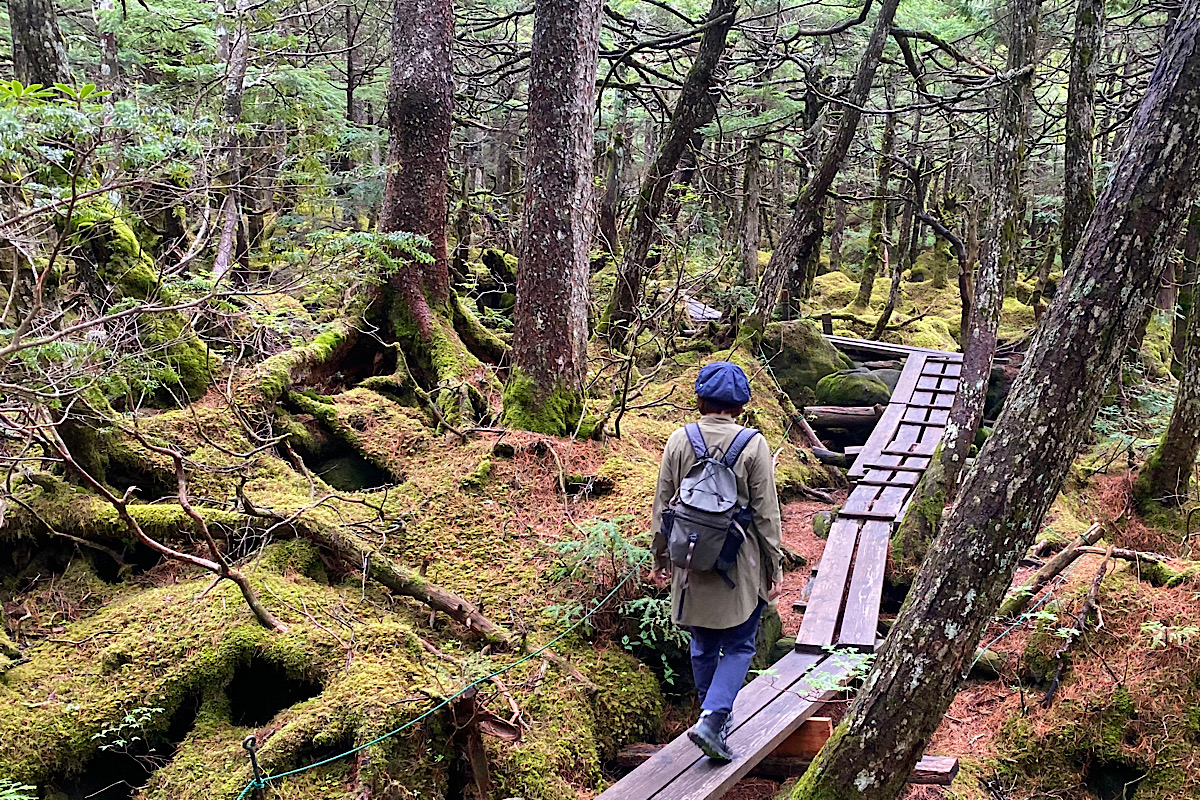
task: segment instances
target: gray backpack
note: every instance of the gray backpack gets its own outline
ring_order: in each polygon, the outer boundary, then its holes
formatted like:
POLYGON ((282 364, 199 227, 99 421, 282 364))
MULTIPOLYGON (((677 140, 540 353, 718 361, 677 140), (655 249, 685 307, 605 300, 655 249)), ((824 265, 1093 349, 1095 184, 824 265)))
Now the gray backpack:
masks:
POLYGON ((681 482, 677 493, 663 513, 662 531, 672 563, 685 571, 716 571, 731 588, 735 585, 727 573, 735 564, 748 527, 753 518, 753 509, 738 505, 737 482, 733 468, 745 448, 759 432, 751 428, 741 429, 722 458, 715 458, 710 453, 697 423, 691 423, 684 428, 695 453, 696 463, 681 482))

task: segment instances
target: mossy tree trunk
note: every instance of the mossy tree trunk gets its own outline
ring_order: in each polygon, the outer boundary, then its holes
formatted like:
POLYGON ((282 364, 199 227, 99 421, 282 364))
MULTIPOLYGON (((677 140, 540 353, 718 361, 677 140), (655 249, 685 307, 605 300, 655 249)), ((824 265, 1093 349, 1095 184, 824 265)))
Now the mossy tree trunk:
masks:
POLYGON ((1168 427, 1155 451, 1141 468, 1134 487, 1134 495, 1139 506, 1145 508, 1155 503, 1179 507, 1185 504, 1190 494, 1190 485, 1197 455, 1200 450, 1200 315, 1193 314, 1187 328, 1184 364, 1179 380, 1174 407, 1168 427))
POLYGON ((394 0, 392 10, 392 62, 387 94, 387 116, 389 131, 388 168, 379 223, 380 233, 408 232, 424 235, 430 239, 432 262, 422 263, 409 259, 387 281, 386 290, 399 302, 399 311, 424 339, 432 339, 434 331, 433 308, 447 310, 449 302, 449 275, 446 239, 449 147, 453 110, 453 82, 451 66, 451 45, 453 37, 453 3, 449 0, 394 0))
POLYGON ((506 422, 523 429, 559 435, 571 432, 582 414, 582 391, 587 369, 589 251, 595 218, 592 162, 595 79, 598 64, 601 0, 536 0, 531 54, 526 186, 514 322, 513 371, 503 397, 506 422))
POLYGON ((58 25, 58 14, 53 0, 9 0, 8 5, 12 43, 12 55, 13 69, 16 79, 26 86, 36 83, 45 86, 51 86, 56 83, 73 84, 65 42, 58 25))
POLYGON ((854 140, 866 101, 872 87, 885 44, 888 38, 899 0, 883 0, 878 7, 878 16, 858 67, 853 85, 847 96, 838 129, 831 144, 822 157, 811 179, 805 186, 797 200, 796 210, 781 234, 760 282, 759 292, 746 325, 751 331, 761 331, 774 313, 789 273, 798 264, 804 264, 819 244, 823 231, 822 210, 825 199, 854 140))
POLYGON ((1074 34, 1070 42, 1070 67, 1065 122, 1064 170, 1065 175, 1061 243, 1062 265, 1068 265, 1096 201, 1093 145, 1095 124, 1095 91, 1105 24, 1105 0, 1079 0, 1076 11, 1074 34))
POLYGON ((864 308, 869 307, 875 280, 884 261, 885 233, 885 214, 889 195, 892 167, 892 156, 895 144, 896 116, 893 112, 886 114, 880 142, 880 154, 877 164, 877 180, 869 223, 868 240, 861 271, 859 288, 854 303, 855 307, 864 308))
POLYGON ((1078 449, 1087 436, 1124 347, 1158 285, 1163 253, 1179 230, 1189 200, 1200 187, 1200 116, 1188 111, 1200 107, 1200 0, 1188 0, 1132 123, 1125 150, 1115 166, 1063 283, 1033 344, 994 433, 966 477, 961 490, 864 685, 840 725, 793 792, 793 800, 890 800, 898 795, 953 698, 963 672, 1026 550, 1032 543, 1078 449))
POLYGON ((1193 313, 1195 285, 1200 273, 1200 205, 1192 209, 1184 234, 1182 248, 1182 262, 1178 277, 1178 287, 1174 323, 1172 329, 1173 372, 1179 373, 1185 363, 1186 333, 1190 326, 1190 321, 1193 313))
POLYGON ((696 57, 683 85, 662 145, 650 166, 640 189, 616 284, 605 317, 605 328, 617 345, 622 343, 634 318, 641 295, 647 260, 675 171, 696 132, 715 118, 719 96, 715 92, 718 65, 725 48, 726 37, 735 20, 737 0, 713 0, 696 57))
POLYGON ((760 227, 761 207, 760 165, 763 137, 755 136, 747 142, 745 159, 743 167, 741 221, 739 229, 739 250, 741 265, 741 280, 744 285, 754 287, 758 280, 758 257, 761 235, 760 227))
POLYGON ((1036 57, 1040 0, 1013 0, 1007 70, 1013 81, 1003 88, 998 107, 999 120, 990 156, 992 195, 988 231, 972 297, 972 311, 963 344, 964 357, 959 387, 951 408, 948 424, 936 457, 940 467, 925 471, 915 490, 914 513, 906 514, 894 537, 898 557, 893 560, 900 580, 914 573, 934 536, 945 503, 952 498, 983 415, 1004 294, 1004 276, 1020 253, 1020 222, 1023 211, 1022 189, 1032 91, 1033 61, 1036 57))
POLYGON ((833 207, 833 219, 830 231, 829 253, 830 261, 830 271, 836 271, 841 268, 842 248, 848 213, 847 204, 844 193, 840 193, 835 196, 833 207))

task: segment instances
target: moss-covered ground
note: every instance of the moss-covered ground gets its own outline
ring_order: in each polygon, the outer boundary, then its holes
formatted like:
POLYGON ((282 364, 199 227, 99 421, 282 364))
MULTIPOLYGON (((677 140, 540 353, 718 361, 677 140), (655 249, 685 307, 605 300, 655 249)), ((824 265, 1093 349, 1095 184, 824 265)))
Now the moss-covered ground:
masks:
MULTIPOLYGON (((489 647, 456 623, 363 578, 362 567, 317 550, 291 528, 248 515, 237 498, 298 522, 337 526, 380 554, 474 604, 531 650, 561 631, 624 571, 611 548, 644 548, 661 447, 674 428, 691 417, 691 387, 705 354, 692 350, 661 357, 638 351, 632 379, 639 395, 622 417, 620 438, 574 439, 495 429, 460 437, 437 432, 422 409, 362 386, 328 395, 273 386, 272 432, 293 446, 270 446, 214 394, 184 409, 125 416, 121 423, 156 446, 168 446, 186 455, 190 496, 228 556, 241 564, 264 605, 289 627, 282 634, 258 626, 235 586, 174 562, 160 562, 135 543, 114 509, 98 496, 51 474, 16 486, 21 505, 6 516, 0 535, 6 619, 22 663, 7 659, 0 673, 0 776, 38 786, 45 796, 73 797, 109 775, 133 783, 132 796, 150 798, 236 798, 252 774, 242 739, 256 735, 262 767, 272 775, 344 752, 410 722, 472 681, 517 661, 523 650, 489 647), (301 456, 334 446, 350 450, 384 476, 384 486, 335 492, 301 456), (617 537, 598 553, 577 545, 594 540, 595 520, 609 524, 617 537), (239 686, 249 681, 264 687, 255 719, 239 686), (309 688, 270 700, 273 684, 309 688), (596 490, 562 494, 562 483, 596 485, 596 490)), ((603 765, 623 744, 656 737, 664 703, 658 677, 620 644, 621 616, 611 609, 556 647, 598 690, 594 692, 538 657, 480 688, 485 708, 508 720, 519 709, 520 742, 484 737, 495 796, 566 799, 604 787, 603 765)), ((447 797, 472 778, 449 714, 444 710, 362 752, 271 783, 265 796, 285 798, 447 797)), ((124 436, 109 476, 117 487, 133 486, 130 513, 148 535, 189 552, 206 553, 177 498, 172 462, 124 436)), ((779 453, 780 487, 829 485, 833 477, 789 437, 790 403, 752 353, 724 353, 750 373, 755 395, 745 415, 779 453)), ((588 416, 613 428, 612 398, 623 373, 600 370, 585 401, 588 416)), ((617 600, 623 602, 648 590, 639 577, 617 600)))

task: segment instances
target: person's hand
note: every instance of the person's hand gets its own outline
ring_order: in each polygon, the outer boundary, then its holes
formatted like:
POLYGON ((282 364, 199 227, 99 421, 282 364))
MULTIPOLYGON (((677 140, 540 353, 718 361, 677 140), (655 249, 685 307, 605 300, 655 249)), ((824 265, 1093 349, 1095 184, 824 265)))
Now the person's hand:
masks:
POLYGON ((651 581, 657 588, 661 589, 665 588, 669 585, 671 577, 671 571, 668 569, 656 568, 651 571, 651 581))
POLYGON ((768 590, 768 598, 769 602, 776 602, 782 593, 782 587, 781 583, 772 581, 768 590))

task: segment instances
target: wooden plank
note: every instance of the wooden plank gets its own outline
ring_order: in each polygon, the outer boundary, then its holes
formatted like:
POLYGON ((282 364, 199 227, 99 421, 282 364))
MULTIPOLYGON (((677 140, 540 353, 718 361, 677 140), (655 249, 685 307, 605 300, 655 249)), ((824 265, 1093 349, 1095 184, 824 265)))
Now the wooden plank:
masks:
MULTIPOLYGON (((956 758, 940 756, 925 756, 916 766, 909 778, 908 784, 919 785, 950 785, 958 771, 958 762, 956 758)), ((747 777, 763 778, 768 780, 781 781, 802 775, 811 763, 809 759, 771 755, 764 758, 747 773, 747 777)), ((619 772, 627 772, 644 763, 658 753, 665 746, 657 744, 636 743, 627 746, 620 751, 612 765, 619 772)), ((813 717, 805 724, 819 718, 813 717)))
POLYGON ((908 782, 916 784, 939 785, 948 786, 952 784, 959 770, 958 759, 954 757, 940 756, 924 756, 915 768, 908 782))
POLYGON ((955 392, 936 392, 924 390, 917 390, 913 392, 912 399, 907 405, 927 408, 946 409, 950 409, 955 392))
POLYGON ((704 759, 684 773, 665 790, 656 796, 654 800, 708 800, 719 796, 750 772, 752 768, 771 752, 807 719, 815 715, 824 703, 841 692, 841 685, 850 679, 859 663, 854 656, 836 655, 824 660, 790 691, 782 695, 754 719, 754 725, 742 725, 727 738, 729 746, 737 756, 733 762, 721 763, 704 759))
POLYGON ((851 480, 855 480, 866 473, 860 466, 880 453, 885 445, 891 441, 904 412, 904 405, 889 403, 881 417, 864 445, 862 451, 848 474, 851 480))
POLYGON ((826 312, 821 315, 821 321, 823 334, 827 337, 833 335, 833 321, 831 313, 826 312))
POLYGON ((939 392, 957 392, 959 387, 959 379, 939 376, 922 375, 918 380, 916 388, 924 390, 939 392))
POLYGON ((832 735, 833 729, 832 718, 821 716, 807 719, 772 752, 771 757, 791 757, 808 760, 812 760, 832 735))
POLYGON ((860 483, 859 488, 855 488, 851 493, 839 511, 839 515, 848 515, 858 513, 870 512, 872 504, 881 492, 881 487, 868 486, 860 483))
POLYGON ((838 644, 867 651, 874 651, 888 548, 892 527, 887 522, 864 522, 859 539, 851 581, 841 628, 838 638, 838 644))
POLYGON ((808 600, 808 605, 797 636, 796 649, 803 652, 822 653, 826 647, 832 644, 845 593, 851 561, 858 535, 860 523, 840 516, 833 523, 828 541, 822 555, 819 572, 808 600))
POLYGON ((919 479, 919 475, 911 472, 900 472, 883 468, 869 470, 864 478, 860 480, 858 485, 892 486, 915 486, 919 479))
POLYGON ((903 455, 932 456, 937 448, 938 441, 935 437, 933 440, 913 443, 895 447, 891 446, 883 450, 883 455, 903 455))
POLYGON ((903 419, 904 422, 926 422, 934 424, 947 425, 949 420, 949 411, 944 409, 936 409, 924 408, 910 405, 906 407, 903 419))
MULTIPOLYGON (((657 754, 599 796, 605 800, 647 800, 671 784, 682 773, 704 758, 703 753, 683 734, 661 748, 657 754)), ((827 657, 793 652, 783 658, 739 692, 734 704, 733 721, 735 731, 747 725, 753 726, 753 721, 760 712, 802 679, 813 667, 827 657)))
POLYGON ((891 403, 907 403, 911 398, 913 391, 916 387, 921 377, 921 372, 926 362, 926 355, 922 353, 914 353, 907 358, 905 365, 897 382, 896 387, 891 394, 891 403))
POLYGON ((962 354, 956 352, 936 350, 926 348, 867 340, 857 338, 835 335, 826 337, 828 341, 842 349, 849 349, 895 356, 902 356, 912 353, 920 353, 950 361, 962 361, 962 354))

